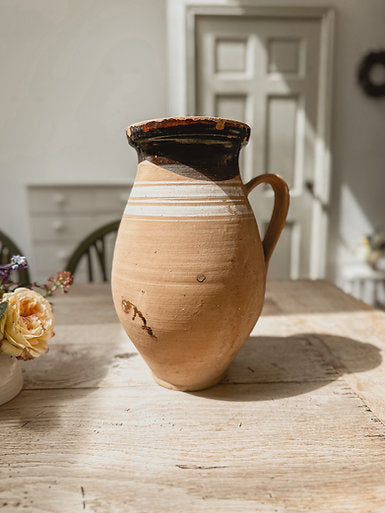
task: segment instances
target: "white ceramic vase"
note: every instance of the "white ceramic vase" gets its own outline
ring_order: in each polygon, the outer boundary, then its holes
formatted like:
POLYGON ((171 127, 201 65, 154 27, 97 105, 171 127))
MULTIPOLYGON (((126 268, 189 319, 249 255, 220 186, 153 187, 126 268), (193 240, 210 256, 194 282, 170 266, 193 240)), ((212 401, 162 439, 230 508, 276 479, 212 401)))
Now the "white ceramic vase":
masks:
POLYGON ((18 360, 0 352, 0 405, 4 404, 16 396, 21 391, 23 384, 23 378, 20 363, 18 360))

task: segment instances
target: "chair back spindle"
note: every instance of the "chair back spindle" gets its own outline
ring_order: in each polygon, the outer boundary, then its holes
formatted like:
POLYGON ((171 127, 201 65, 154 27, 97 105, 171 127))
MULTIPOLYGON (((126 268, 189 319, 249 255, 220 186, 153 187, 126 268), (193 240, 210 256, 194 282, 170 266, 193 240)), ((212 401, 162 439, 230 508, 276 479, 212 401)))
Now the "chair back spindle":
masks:
POLYGON ((105 225, 89 234, 86 238, 82 240, 78 246, 74 251, 67 262, 66 269, 75 275, 81 261, 84 257, 87 267, 87 276, 89 282, 94 282, 96 279, 98 270, 103 282, 107 282, 109 277, 108 272, 106 252, 106 237, 110 234, 116 233, 119 227, 120 221, 115 221, 105 225))

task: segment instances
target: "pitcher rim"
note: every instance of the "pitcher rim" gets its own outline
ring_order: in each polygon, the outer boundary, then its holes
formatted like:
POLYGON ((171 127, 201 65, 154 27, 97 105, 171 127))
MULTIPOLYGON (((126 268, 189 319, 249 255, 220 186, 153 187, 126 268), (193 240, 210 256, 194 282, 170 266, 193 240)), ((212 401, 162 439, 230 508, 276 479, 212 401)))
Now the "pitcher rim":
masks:
POLYGON ((214 136, 236 138, 241 140, 241 144, 246 144, 250 136, 250 127, 246 123, 232 119, 208 116, 175 116, 177 117, 156 118, 134 123, 128 127, 126 131, 129 142, 134 143, 140 140, 157 138, 172 137, 177 135, 200 136, 214 136))

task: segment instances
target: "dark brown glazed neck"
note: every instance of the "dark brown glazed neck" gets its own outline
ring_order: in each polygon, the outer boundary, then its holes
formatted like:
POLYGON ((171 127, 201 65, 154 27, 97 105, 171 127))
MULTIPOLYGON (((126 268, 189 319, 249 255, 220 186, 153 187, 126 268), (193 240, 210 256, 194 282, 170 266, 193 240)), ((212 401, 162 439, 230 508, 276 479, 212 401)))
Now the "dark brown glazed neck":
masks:
POLYGON ((250 129, 246 124, 236 121, 218 118, 198 117, 185 117, 183 118, 168 118, 143 122, 130 126, 127 130, 128 142, 137 150, 139 162, 146 160, 172 171, 190 178, 209 180, 228 180, 239 174, 238 158, 241 147, 247 143, 250 135, 250 129))

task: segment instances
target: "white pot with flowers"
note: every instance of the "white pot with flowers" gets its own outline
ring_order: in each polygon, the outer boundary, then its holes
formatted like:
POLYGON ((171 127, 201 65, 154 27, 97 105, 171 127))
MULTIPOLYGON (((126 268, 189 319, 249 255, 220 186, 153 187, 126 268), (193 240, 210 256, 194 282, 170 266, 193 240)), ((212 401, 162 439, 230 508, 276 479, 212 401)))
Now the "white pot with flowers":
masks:
POLYGON ((379 262, 385 255, 385 236, 378 233, 373 234, 364 236, 361 240, 361 242, 356 251, 356 254, 359 260, 363 262, 369 266, 373 269, 376 269, 379 262))
POLYGON ((68 272, 59 272, 56 277, 49 278, 47 284, 41 285, 33 284, 21 287, 11 279, 13 272, 28 268, 26 257, 15 255, 8 264, 0 266, 0 405, 15 397, 21 391, 23 380, 19 360, 30 360, 38 357, 49 350, 48 342, 54 335, 54 319, 52 307, 46 297, 51 296, 56 290, 60 289, 67 293, 74 277, 68 272), (41 294, 34 289, 41 289, 41 294))

